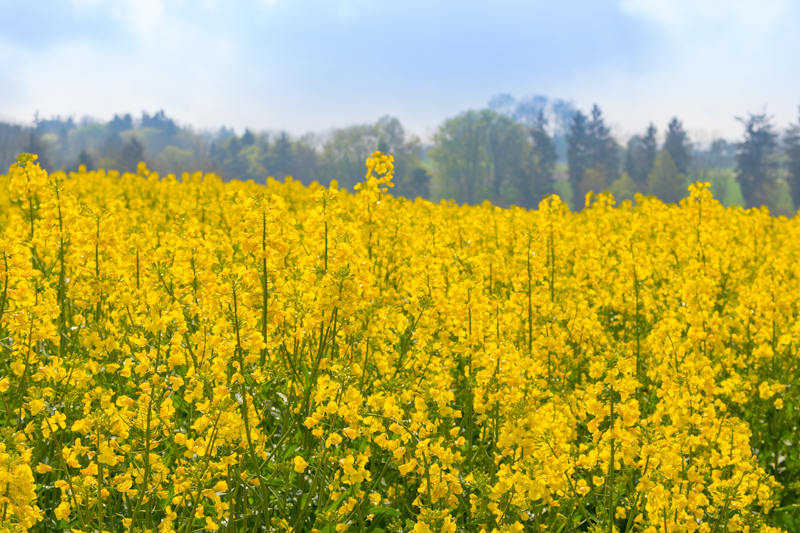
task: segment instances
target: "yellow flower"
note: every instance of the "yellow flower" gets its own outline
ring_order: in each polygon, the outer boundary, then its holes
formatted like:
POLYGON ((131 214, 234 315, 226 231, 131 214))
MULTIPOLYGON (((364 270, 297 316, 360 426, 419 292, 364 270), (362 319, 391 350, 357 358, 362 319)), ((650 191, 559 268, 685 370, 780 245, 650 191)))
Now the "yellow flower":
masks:
POLYGON ((61 502, 54 511, 57 520, 63 520, 69 517, 71 513, 71 505, 67 502, 61 502))
POLYGON ((325 443, 326 447, 329 447, 333 445, 337 445, 341 443, 342 441, 342 436, 337 433, 332 433, 328 438, 325 443))
POLYGON ((403 476, 407 475, 410 472, 415 469, 417 465, 417 461, 415 459, 411 459, 410 461, 404 464, 399 467, 400 474, 403 476))
POLYGON ((98 463, 105 464, 111 466, 117 465, 118 461, 114 452, 112 448, 107 444, 101 443, 99 447, 100 453, 97 458, 98 463))
POLYGON ((80 470, 82 475, 85 476, 96 476, 98 473, 98 468, 96 464, 92 462, 91 462, 87 467, 80 470))
MULTIPOLYGON (((472 203, 410 201, 390 195, 395 169, 404 188, 416 179, 416 149, 405 148, 397 160, 378 151, 368 155, 366 178, 354 187, 272 179, 277 153, 291 154, 300 173, 315 151, 300 141, 249 135, 218 141, 214 157, 259 179, 246 183, 203 173, 161 176, 142 165, 136 173, 111 171, 45 172, 32 156, 22 155, 0 182, 0 329, 8 367, 0 382, 7 425, 0 447, 0 489, 9 526, 22 533, 41 529, 43 501, 59 504, 50 520, 72 520, 71 504, 86 522, 108 522, 116 508, 124 527, 134 526, 128 501, 163 531, 202 526, 211 531, 242 522, 238 498, 291 499, 308 488, 305 474, 314 463, 314 496, 330 503, 337 530, 345 531, 362 509, 367 520, 382 515, 359 506, 381 506, 417 531, 456 532, 484 510, 490 512, 498 531, 523 531, 535 508, 542 522, 560 527, 592 489, 614 486, 613 516, 625 521, 624 502, 640 502, 631 520, 637 531, 710 531, 721 509, 729 509, 727 530, 746 531, 749 517, 760 516, 762 533, 777 532, 772 514, 780 482, 771 475, 771 454, 791 455, 790 445, 770 435, 783 435, 786 417, 764 417, 764 400, 781 410, 798 403, 798 388, 777 381, 793 369, 800 329, 800 290, 796 286, 800 217, 777 217, 761 209, 726 208, 713 199, 709 183, 693 183, 678 206, 638 194, 621 202, 602 191, 603 174, 596 167, 570 185, 577 211, 553 194, 536 204, 535 191, 517 190, 525 207, 501 208, 483 200, 477 180, 472 203), (297 475, 276 484, 286 458, 297 475), (52 478, 52 484, 36 484, 36 474, 52 478), (751 447, 755 428, 764 446, 751 447)), ((275 507, 268 528, 285 532, 313 529, 313 512, 290 517, 275 507)), ((457 119, 455 125, 492 118, 478 112, 457 119)), ((532 155, 532 139, 518 138, 520 154, 532 155)), ((448 125, 431 153, 441 158, 448 125)), ((479 155, 478 174, 491 170, 486 154, 479 155)), ((168 168, 171 146, 156 164, 168 168)), ((183 131, 178 139, 188 147, 194 137, 183 131)))
POLYGON ((293 459, 294 465, 294 471, 298 473, 303 473, 308 466, 308 462, 307 462, 300 456, 295 456, 294 461, 293 459))

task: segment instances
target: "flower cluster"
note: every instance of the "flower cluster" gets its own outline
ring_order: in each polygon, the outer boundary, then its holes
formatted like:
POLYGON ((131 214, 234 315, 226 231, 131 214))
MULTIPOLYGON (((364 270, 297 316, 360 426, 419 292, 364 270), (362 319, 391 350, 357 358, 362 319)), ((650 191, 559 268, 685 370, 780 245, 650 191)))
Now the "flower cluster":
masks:
POLYGON ((377 152, 367 160, 367 179, 355 192, 295 182, 225 183, 211 173, 161 177, 140 164, 137 172, 44 172, 30 155, 21 156, 0 183, 0 532, 52 531, 99 532, 281 531, 494 532, 592 531, 655 533, 771 532, 796 527, 792 513, 798 499, 798 346, 800 339, 800 223, 757 210, 725 209, 711 197, 707 184, 695 184, 679 207, 641 196, 617 206, 610 194, 589 195, 586 209, 575 214, 553 195, 534 210, 412 202, 390 196, 393 158, 377 152))

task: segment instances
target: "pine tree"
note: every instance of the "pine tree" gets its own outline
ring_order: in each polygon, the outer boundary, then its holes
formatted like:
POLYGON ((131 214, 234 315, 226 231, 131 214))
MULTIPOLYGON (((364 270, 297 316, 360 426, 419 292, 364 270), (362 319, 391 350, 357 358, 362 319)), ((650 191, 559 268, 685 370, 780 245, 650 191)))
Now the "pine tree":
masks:
POLYGON ((657 150, 656 130, 655 126, 651 123, 648 128, 645 136, 635 135, 628 141, 626 152, 625 169, 638 191, 645 191, 647 184, 647 179, 655 161, 657 150))
POLYGON ((775 157, 778 145, 778 135, 774 131, 770 119, 766 113, 756 115, 750 114, 748 119, 738 119, 745 127, 745 138, 743 142, 737 144, 736 165, 737 163, 736 178, 739 183, 747 207, 757 207, 768 203, 769 192, 775 185, 778 162, 775 157))
POLYGON ((618 147, 615 141, 611 135, 610 130, 604 123, 604 119, 600 108, 595 104, 592 109, 591 118, 587 128, 589 140, 588 146, 589 158, 589 168, 602 167, 609 181, 613 181, 619 177, 619 158, 618 147))
POLYGON ((664 149, 669 153, 677 168, 680 173, 686 175, 688 174, 692 147, 687 134, 684 130, 682 124, 677 118, 673 118, 669 124, 667 134, 664 145, 664 149))
POLYGON ((133 121, 131 115, 127 114, 122 117, 115 114, 113 119, 108 122, 106 126, 109 132, 118 134, 129 130, 133 129, 133 121))
POLYGON ((241 139, 242 147, 246 147, 255 144, 256 138, 254 134, 247 128, 244 134, 241 139))
POLYGON ((78 165, 82 165, 89 171, 95 170, 94 166, 94 162, 90 154, 84 149, 79 153, 78 160, 78 165))
POLYGON ((143 146, 136 137, 132 137, 130 141, 123 146, 120 157, 120 169, 124 172, 136 172, 138 163, 145 160, 144 155, 144 148, 143 146))
POLYGON ((644 153, 644 145, 643 138, 639 135, 633 135, 627 142, 624 167, 625 173, 629 175, 635 182, 639 182, 646 181, 647 172, 644 168, 644 163, 643 159, 644 153))
POLYGON ((291 139, 287 132, 282 132, 269 147, 267 151, 267 156, 265 159, 265 165, 270 176, 276 179, 282 180, 287 176, 294 175, 295 160, 293 148, 291 139))
POLYGON ((643 182, 646 182, 646 177, 652 169, 656 159, 658 151, 657 146, 657 128, 651 123, 648 128, 645 137, 643 138, 644 152, 644 167, 646 168, 645 175, 643 182))
POLYGON ((798 123, 793 125, 788 129, 784 138, 784 148, 788 161, 788 181, 793 201, 795 208, 800 207, 800 120, 798 123))
POLYGON ((553 193, 553 173, 557 159, 556 147, 547 131, 547 121, 542 110, 529 132, 530 146, 526 164, 522 168, 523 172, 519 186, 523 201, 526 207, 536 207, 543 197, 553 193))
POLYGON ((568 148, 567 149, 567 156, 569 172, 569 180, 573 193, 573 198, 577 206, 578 204, 579 186, 584 176, 585 171, 591 167, 589 155, 589 146, 590 140, 587 128, 587 118, 581 111, 576 111, 573 116, 569 131, 567 135, 568 148))

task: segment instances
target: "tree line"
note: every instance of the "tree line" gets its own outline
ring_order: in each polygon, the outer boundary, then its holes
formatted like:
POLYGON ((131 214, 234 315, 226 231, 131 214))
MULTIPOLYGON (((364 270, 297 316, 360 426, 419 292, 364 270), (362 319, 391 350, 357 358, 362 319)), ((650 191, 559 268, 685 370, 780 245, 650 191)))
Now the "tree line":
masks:
POLYGON ((792 215, 800 205, 800 120, 781 133, 766 113, 752 114, 740 119, 744 131, 737 143, 718 138, 705 148, 691 141, 681 121, 673 117, 662 136, 654 124, 628 139, 623 147, 613 135, 599 106, 595 105, 586 114, 567 101, 536 96, 517 100, 509 95, 493 96, 485 109, 469 110, 443 121, 427 145, 405 131, 400 121, 387 115, 374 123, 335 129, 324 133, 293 136, 285 132, 245 132, 239 137, 229 128, 199 132, 177 123, 162 111, 133 118, 131 114, 117 115, 106 123, 85 119, 78 122, 71 118, 35 119, 32 127, 0 122, 0 165, 6 169, 20 151, 38 153, 42 167, 75 171, 80 166, 133 171, 142 159, 162 175, 198 170, 217 173, 225 179, 265 181, 269 175, 280 180, 289 175, 305 183, 316 181, 326 186, 335 181, 348 190, 363 178, 365 157, 377 149, 395 157, 395 194, 409 198, 448 199, 473 204, 488 200, 498 205, 517 205, 532 209, 548 194, 557 193, 575 208, 582 208, 587 192, 611 191, 618 201, 633 199, 637 193, 656 196, 667 202, 677 202, 686 195, 689 182, 710 180, 715 196, 725 203, 750 207, 766 205, 777 214, 792 215))
POLYGON ((430 196, 431 175, 423 162, 424 148, 418 137, 407 134, 398 119, 386 116, 374 123, 341 128, 322 134, 310 134, 294 137, 286 132, 253 132, 247 129, 240 137, 224 126, 216 131, 195 131, 189 127, 181 127, 160 111, 152 115, 145 113, 135 120, 130 114, 118 115, 106 123, 85 119, 77 123, 71 118, 36 119, 32 127, 0 122, 0 168, 8 168, 19 152, 37 153, 42 166, 48 170, 76 171, 81 164, 90 170, 101 168, 135 172, 138 161, 145 161, 150 168, 164 175, 197 171, 214 172, 226 180, 252 180, 262 183, 270 176, 280 180, 289 175, 305 183, 316 181, 328 185, 335 180, 343 187, 350 188, 363 179, 365 171, 364 162, 375 149, 394 154, 396 174, 394 192, 410 198, 430 196))
POLYGON ((708 147, 692 142, 681 121, 674 117, 666 126, 661 143, 658 128, 652 122, 642 133, 631 136, 623 147, 613 136, 600 107, 596 105, 587 113, 558 101, 550 102, 544 97, 536 97, 535 114, 531 114, 532 98, 518 102, 508 95, 492 98, 486 110, 468 111, 445 121, 434 135, 430 158, 434 172, 434 191, 443 197, 454 197, 458 202, 474 203, 489 200, 500 205, 514 204, 530 208, 536 206, 543 196, 555 191, 575 208, 583 207, 588 192, 611 191, 617 201, 632 200, 637 193, 654 196, 670 203, 676 203, 686 196, 688 185, 695 181, 709 181, 715 196, 727 205, 736 204, 746 207, 768 206, 775 214, 792 215, 800 205, 800 120, 781 134, 765 112, 740 118, 744 133, 738 143, 716 138, 708 147), (557 144, 565 145, 564 158, 557 153, 557 144))

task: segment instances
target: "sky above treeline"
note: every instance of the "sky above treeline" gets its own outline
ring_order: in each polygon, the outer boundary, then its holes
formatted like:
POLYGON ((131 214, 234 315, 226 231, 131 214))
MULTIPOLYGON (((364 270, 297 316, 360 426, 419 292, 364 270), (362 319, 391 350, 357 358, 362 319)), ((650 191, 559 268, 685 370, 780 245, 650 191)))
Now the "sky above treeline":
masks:
POLYGON ((37 110, 41 118, 89 116, 106 121, 116 113, 165 110, 168 116, 197 128, 233 127, 239 134, 247 127, 256 130, 284 130, 296 134, 370 122, 387 113, 399 118, 407 129, 428 139, 443 120, 465 110, 483 108, 494 94, 508 93, 518 98, 537 94, 571 101, 585 112, 596 102, 619 138, 643 131, 651 120, 663 131, 670 118, 677 115, 696 140, 740 137, 743 128, 736 118, 766 110, 780 129, 797 120, 800 103, 800 31, 800 3, 789 0, 583 0, 403 1, 339 0, 0 0, 0 120, 31 123, 37 110))

